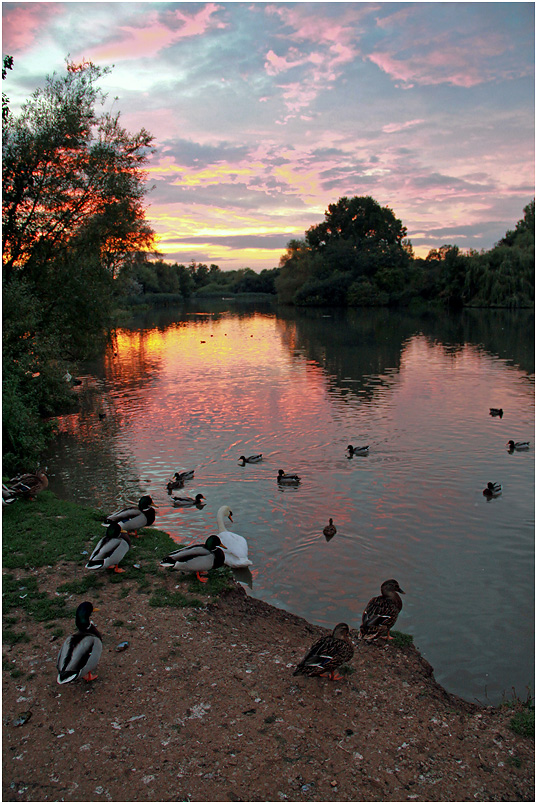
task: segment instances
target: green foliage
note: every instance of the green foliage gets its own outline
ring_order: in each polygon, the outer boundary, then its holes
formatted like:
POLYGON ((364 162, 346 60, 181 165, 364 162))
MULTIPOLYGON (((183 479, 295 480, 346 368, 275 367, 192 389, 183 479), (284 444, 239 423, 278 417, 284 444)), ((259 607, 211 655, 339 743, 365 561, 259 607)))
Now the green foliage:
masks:
POLYGON ((402 632, 391 630, 390 635, 394 641, 391 643, 399 647, 407 647, 413 644, 413 639, 412 635, 406 634, 402 632))
MULTIPOLYGON (((53 430, 40 419, 66 409, 72 399, 63 377, 76 360, 93 356, 101 347, 114 305, 115 281, 120 267, 134 252, 151 247, 154 233, 144 220, 145 166, 153 139, 144 129, 131 136, 119 125, 119 114, 96 113, 96 106, 104 103, 105 97, 96 84, 108 71, 87 63, 78 66, 68 62, 65 77, 48 76, 44 87, 35 91, 16 116, 7 107, 7 99, 3 98, 2 236, 3 240, 3 390, 7 403, 3 409, 4 465, 7 470, 34 466, 53 430)), ((3 79, 13 63, 11 57, 4 57, 3 79)))
POLYGON ((510 721, 510 727, 515 733, 525 737, 534 738, 535 734, 535 711, 533 707, 531 708, 525 708, 515 714, 510 721))

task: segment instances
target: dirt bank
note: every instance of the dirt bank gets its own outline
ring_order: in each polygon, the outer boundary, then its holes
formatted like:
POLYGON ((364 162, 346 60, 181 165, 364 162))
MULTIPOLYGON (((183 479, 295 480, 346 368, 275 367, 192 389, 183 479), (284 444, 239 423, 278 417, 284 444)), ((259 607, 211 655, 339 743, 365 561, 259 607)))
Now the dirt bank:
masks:
MULTIPOLYGON (((155 608, 132 586, 110 583, 93 592, 71 597, 70 605, 90 598, 100 610, 93 617, 105 640, 96 682, 57 686, 54 663, 63 638, 24 614, 16 629, 25 629, 30 641, 4 648, 4 668, 22 668, 25 674, 14 678, 9 669, 3 671, 3 801, 534 801, 534 742, 511 731, 512 709, 477 707, 445 692, 434 680, 432 669, 413 646, 359 644, 343 682, 293 676, 291 671, 323 629, 247 596, 240 586, 202 609, 155 608), (116 646, 127 639, 128 649, 117 653, 116 646)), ((41 581, 53 596, 62 579, 82 576, 84 569, 65 563, 58 568, 39 570, 41 581)), ((182 584, 177 574, 162 573, 162 583, 170 592, 182 584)), ((63 621, 67 634, 75 624, 63 621)))

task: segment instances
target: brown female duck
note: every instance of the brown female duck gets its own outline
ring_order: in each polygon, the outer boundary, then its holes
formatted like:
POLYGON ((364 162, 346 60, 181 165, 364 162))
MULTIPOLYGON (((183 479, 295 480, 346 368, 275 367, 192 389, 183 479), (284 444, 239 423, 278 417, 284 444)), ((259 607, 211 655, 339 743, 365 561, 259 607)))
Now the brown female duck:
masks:
POLYGON ((338 623, 331 634, 323 637, 313 644, 311 648, 296 668, 292 675, 320 676, 330 673, 330 680, 337 680, 342 678, 335 672, 342 664, 350 660, 355 652, 350 636, 349 626, 345 623, 338 623))
POLYGON ((389 632, 394 625, 402 608, 402 601, 398 593, 405 594, 395 579, 389 579, 381 584, 381 595, 373 598, 369 601, 363 613, 359 638, 369 641, 379 638, 392 639, 389 632))

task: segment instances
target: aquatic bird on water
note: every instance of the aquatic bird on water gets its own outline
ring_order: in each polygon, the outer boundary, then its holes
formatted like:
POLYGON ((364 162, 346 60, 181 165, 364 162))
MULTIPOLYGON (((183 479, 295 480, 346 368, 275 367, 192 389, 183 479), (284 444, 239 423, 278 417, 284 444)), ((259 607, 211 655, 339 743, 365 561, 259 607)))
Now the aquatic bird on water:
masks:
POLYGON ((489 411, 491 416, 495 417, 499 417, 502 418, 503 416, 503 409, 501 408, 490 408, 489 411))
POLYGON ((185 481, 190 479, 194 477, 195 470, 187 470, 189 471, 176 472, 173 477, 167 483, 167 488, 169 495, 173 489, 179 489, 184 487, 185 481))
POLYGON ((369 452, 369 445, 354 447, 352 445, 348 445, 347 449, 350 456, 357 455, 367 455, 369 452))
POLYGON ((486 487, 483 491, 483 495, 488 499, 496 498, 500 496, 502 492, 502 487, 500 483, 488 482, 486 487))
POLYGON ((512 440, 508 440, 507 444, 509 452, 528 450, 530 447, 530 442, 526 441, 516 442, 512 440))
POLYGON ((246 458, 243 454, 239 457, 238 461, 243 463, 240 465, 244 466, 247 463, 257 463, 262 461, 262 454, 256 454, 258 455, 254 455, 247 457, 246 458))
POLYGON ((329 518, 329 524, 323 529, 323 533, 328 541, 329 540, 337 533, 337 529, 333 522, 332 518, 329 518))
POLYGON ((223 519, 226 518, 232 523, 232 512, 228 506, 224 505, 219 508, 217 514, 217 519, 219 532, 218 535, 225 550, 225 564, 231 567, 236 568, 246 567, 252 565, 252 561, 248 557, 248 545, 246 539, 242 536, 229 530, 223 519))
POLYGON ((338 680, 342 678, 336 672, 341 665, 351 659, 354 653, 354 648, 350 636, 349 626, 345 623, 338 623, 331 634, 323 637, 313 644, 311 648, 296 668, 292 675, 321 676, 329 672, 331 680, 338 680))
POLYGON ((280 469, 278 472, 277 482, 280 484, 293 485, 297 485, 301 480, 299 476, 297 475, 288 474, 284 473, 284 471, 280 469))
POLYGON ((360 629, 359 638, 369 641, 379 638, 392 639, 389 632, 394 625, 402 608, 402 601, 398 593, 405 594, 395 579, 390 579, 383 582, 381 586, 381 595, 373 598, 369 601, 363 613, 360 629))
POLYGON ((57 679, 57 684, 65 684, 81 678, 89 682, 98 677, 91 672, 97 667, 102 651, 102 637, 90 618, 93 611, 97 611, 90 602, 83 602, 77 608, 75 620, 78 631, 65 640, 59 653, 57 661, 58 674, 57 679))
POLYGON ((128 533, 121 530, 121 525, 116 522, 112 522, 108 527, 106 535, 98 542, 85 566, 88 569, 94 570, 106 568, 113 569, 115 573, 121 573, 126 571, 118 566, 119 562, 124 558, 131 546, 131 541, 128 533))
POLYGON ((106 526, 114 522, 118 523, 122 529, 136 536, 139 529, 150 526, 155 522, 156 513, 154 509, 154 504, 150 495, 145 495, 139 499, 138 506, 132 505, 119 510, 107 516, 102 524, 106 526))
POLYGON ((179 507, 196 507, 201 508, 206 504, 201 502, 206 498, 201 494, 197 494, 195 498, 189 497, 172 497, 173 505, 179 507))
POLYGON ((199 581, 206 583, 208 579, 207 574, 210 570, 222 567, 225 561, 224 547, 219 537, 211 534, 203 545, 200 544, 174 551, 164 558, 160 563, 161 566, 174 570, 179 570, 185 572, 195 573, 199 581))
POLYGON ((13 478, 6 484, 6 487, 13 497, 22 497, 28 499, 33 499, 42 491, 48 487, 48 479, 44 471, 38 470, 34 473, 27 473, 21 474, 13 478))

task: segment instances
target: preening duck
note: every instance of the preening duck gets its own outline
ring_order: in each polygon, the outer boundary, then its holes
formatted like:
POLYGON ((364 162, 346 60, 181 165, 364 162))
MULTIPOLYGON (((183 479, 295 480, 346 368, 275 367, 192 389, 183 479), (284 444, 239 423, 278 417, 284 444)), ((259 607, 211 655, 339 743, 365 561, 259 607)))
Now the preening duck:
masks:
POLYGON ((512 440, 508 440, 507 444, 509 452, 528 450, 530 447, 530 442, 526 441, 516 442, 512 440))
POLYGON ((107 568, 112 569, 117 573, 121 573, 126 571, 118 566, 119 563, 130 549, 131 545, 131 541, 128 532, 122 532, 120 524, 116 522, 112 522, 108 527, 107 532, 104 537, 100 540, 94 549, 85 567, 92 570, 107 568))
POLYGON ((314 644, 296 668, 292 675, 320 676, 330 673, 330 680, 337 680, 341 678, 336 672, 341 665, 351 659, 354 653, 354 648, 350 636, 349 626, 345 623, 338 623, 331 634, 323 637, 314 644))
POLYGON ((78 631, 65 640, 59 653, 57 661, 58 674, 57 679, 57 684, 65 684, 81 678, 89 682, 98 677, 91 672, 97 667, 102 651, 102 637, 90 618, 93 611, 97 611, 90 602, 83 602, 77 608, 75 620, 78 631))
POLYGON ((248 557, 248 545, 246 539, 242 536, 227 529, 225 518, 232 522, 232 512, 228 506, 224 505, 218 509, 217 516, 218 527, 219 531, 218 536, 225 550, 225 564, 231 567, 238 568, 250 566, 252 562, 248 557))
POLYGON ((402 601, 398 593, 405 594, 395 579, 389 579, 381 584, 381 595, 373 598, 369 601, 363 613, 359 637, 367 641, 371 641, 379 637, 388 639, 392 639, 389 632, 394 625, 402 608, 402 601))
POLYGON ((164 558, 160 563, 161 566, 166 567, 172 570, 179 570, 185 572, 196 573, 197 578, 203 583, 207 582, 207 574, 210 570, 222 567, 225 561, 225 556, 222 544, 219 537, 211 534, 203 545, 196 545, 174 551, 164 558))
POLYGON ((495 417, 499 417, 502 418, 503 416, 503 409, 501 408, 490 408, 489 411, 491 416, 495 417))
POLYGON ((195 498, 189 497, 172 497, 173 505, 179 507, 191 507, 195 506, 199 508, 203 507, 206 504, 201 501, 205 499, 202 494, 197 494, 195 498))
POLYGON ((502 493, 502 487, 500 483, 488 482, 486 487, 483 491, 483 495, 488 499, 499 497, 502 493))
POLYGON ((352 445, 348 445, 347 449, 350 456, 357 455, 367 455, 369 452, 369 445, 354 447, 352 445))
POLYGON ((140 498, 139 502, 137 507, 133 505, 119 510, 107 516, 102 524, 106 526, 114 522, 118 523, 122 529, 136 536, 139 529, 150 526, 154 523, 156 515, 154 505, 151 496, 147 495, 140 498))
POLYGON ((254 455, 247 457, 246 458, 243 454, 238 459, 242 466, 243 466, 247 463, 257 463, 262 461, 262 454, 256 454, 258 455, 254 455))
POLYGON ((278 472, 277 482, 280 484, 292 485, 296 485, 300 482, 301 478, 297 475, 288 474, 284 473, 284 471, 280 469, 278 472))
POLYGON ((37 494, 48 487, 48 479, 45 473, 38 469, 35 473, 27 473, 21 474, 11 479, 6 486, 13 497, 21 497, 29 499, 35 498, 37 494))
POLYGON ((172 490, 177 489, 183 488, 185 481, 190 479, 194 477, 195 470, 187 470, 189 471, 176 472, 173 477, 167 483, 167 488, 169 494, 172 490))
POLYGON ((324 535, 328 541, 337 533, 337 529, 333 522, 332 518, 329 518, 329 523, 323 530, 324 535))

